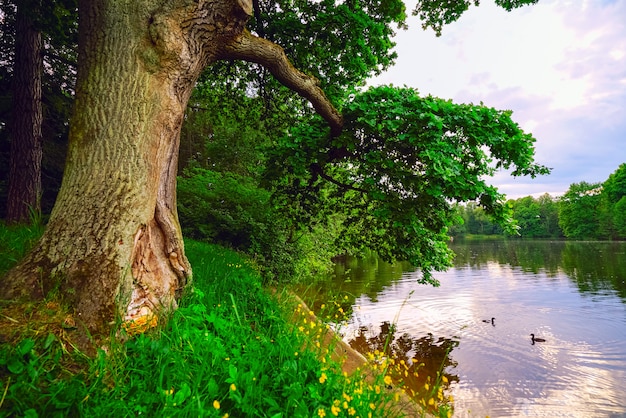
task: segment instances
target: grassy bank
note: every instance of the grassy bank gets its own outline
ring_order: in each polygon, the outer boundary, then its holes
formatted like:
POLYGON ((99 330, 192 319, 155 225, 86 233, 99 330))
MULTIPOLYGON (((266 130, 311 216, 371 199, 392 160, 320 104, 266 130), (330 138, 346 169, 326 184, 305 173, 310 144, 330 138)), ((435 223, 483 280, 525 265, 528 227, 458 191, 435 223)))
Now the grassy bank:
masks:
MULTIPOLYGON (((186 251, 194 268, 194 292, 186 296, 165 327, 114 345, 107 355, 103 352, 94 359, 83 356, 70 347, 57 304, 50 301, 21 307, 19 312, 2 305, 0 323, 0 416, 51 417, 60 416, 239 417, 398 416, 386 407, 393 395, 384 388, 384 375, 373 381, 354 376, 345 376, 317 340, 294 324, 287 314, 295 312, 292 305, 281 306, 274 295, 262 287, 260 277, 238 254, 220 247, 189 241, 186 251)), ((1 227, 3 259, 16 261, 36 234, 1 227)), ((10 261, 0 265, 0 276, 11 265, 10 261)))

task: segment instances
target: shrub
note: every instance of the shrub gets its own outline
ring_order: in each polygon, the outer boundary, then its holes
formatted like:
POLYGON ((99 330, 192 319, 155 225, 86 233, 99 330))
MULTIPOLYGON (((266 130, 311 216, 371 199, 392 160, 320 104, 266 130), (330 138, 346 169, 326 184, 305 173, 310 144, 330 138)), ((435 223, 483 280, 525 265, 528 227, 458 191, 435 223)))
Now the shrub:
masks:
POLYGON ((307 256, 301 244, 307 241, 295 238, 287 220, 273 207, 270 192, 258 186, 252 178, 232 173, 220 173, 196 167, 185 170, 184 175, 178 179, 178 209, 184 235, 189 238, 224 245, 246 253, 255 259, 266 279, 291 279, 303 271, 302 265, 307 256))

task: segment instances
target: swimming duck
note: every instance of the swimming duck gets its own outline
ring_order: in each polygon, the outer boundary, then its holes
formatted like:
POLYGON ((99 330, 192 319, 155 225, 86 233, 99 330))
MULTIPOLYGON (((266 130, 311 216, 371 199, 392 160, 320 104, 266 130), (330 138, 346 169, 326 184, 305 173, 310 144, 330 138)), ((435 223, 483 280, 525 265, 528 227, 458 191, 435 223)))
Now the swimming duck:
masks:
POLYGON ((494 323, 495 318, 493 316, 490 320, 488 319, 483 319, 482 322, 487 323, 495 324, 494 323))
POLYGON ((533 344, 536 342, 546 342, 546 340, 542 338, 535 338, 535 336, 532 332, 530 335, 531 336, 531 340, 533 344))

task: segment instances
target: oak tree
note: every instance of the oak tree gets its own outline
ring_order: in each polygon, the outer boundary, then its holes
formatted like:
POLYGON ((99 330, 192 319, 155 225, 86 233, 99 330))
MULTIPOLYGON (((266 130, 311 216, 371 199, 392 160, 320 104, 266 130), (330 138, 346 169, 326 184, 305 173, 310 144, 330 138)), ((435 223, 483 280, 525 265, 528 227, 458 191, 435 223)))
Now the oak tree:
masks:
MULTIPOLYGON (((215 0, 83 0, 79 2, 78 69, 74 112, 71 121, 68 152, 62 186, 45 232, 38 244, 3 280, 0 295, 3 299, 42 298, 54 291, 74 309, 74 318, 83 336, 90 335, 94 344, 101 345, 118 317, 125 322, 142 321, 152 325, 176 306, 179 297, 192 278, 191 267, 186 257, 176 209, 176 175, 180 132, 186 106, 200 73, 210 64, 222 60, 240 60, 260 64, 284 85, 306 98, 329 127, 322 129, 326 161, 317 150, 306 161, 314 177, 366 192, 373 212, 390 225, 394 243, 401 246, 415 231, 423 239, 415 245, 425 256, 424 268, 442 255, 440 215, 448 213, 437 194, 453 193, 452 199, 479 195, 496 216, 502 213, 495 191, 484 193, 467 183, 436 182, 436 176, 444 169, 431 170, 418 159, 436 162, 437 155, 426 149, 429 140, 443 147, 444 139, 451 134, 456 144, 439 155, 448 155, 454 169, 472 161, 461 153, 467 148, 461 143, 480 137, 482 116, 492 122, 493 140, 489 145, 504 167, 514 165, 521 174, 533 174, 542 169, 532 165, 532 141, 509 123, 507 115, 489 112, 476 116, 468 108, 459 124, 450 113, 451 105, 431 100, 412 102, 413 93, 405 94, 403 108, 419 107, 415 128, 399 120, 396 112, 388 124, 383 120, 385 108, 360 115, 360 107, 376 99, 375 92, 347 105, 350 127, 342 134, 344 118, 324 93, 317 79, 294 68, 280 45, 264 38, 257 19, 256 34, 245 28, 252 15, 259 20, 259 4, 250 0, 219 1, 215 0), (419 149, 419 155, 402 157, 384 144, 387 136, 380 136, 379 128, 404 135, 399 143, 409 150, 419 149), (410 214, 410 205, 402 204, 401 197, 418 195, 433 199, 417 214, 410 214), (386 178, 383 170, 375 170, 372 180, 364 180, 389 151, 393 177, 386 178), (347 170, 333 178, 329 164, 338 162, 342 154, 351 159, 338 168, 357 167, 356 178, 347 170), (429 136, 423 148, 411 138, 413 134, 429 136), (393 197, 393 206, 378 206, 387 196, 393 197), (408 173, 410 182, 406 186, 396 183, 408 173), (507 143, 506 134, 510 127, 514 141, 507 143), (433 226, 415 230, 421 222, 433 226), (387 213, 394 205, 402 211, 387 213), (407 216, 409 229, 401 227, 407 216), (419 185, 422 175, 427 182, 419 185)), ((344 3, 349 9, 360 10, 372 16, 396 13, 400 1, 386 0, 382 2, 349 0, 344 3)), ((444 9, 456 9, 467 2, 421 1, 420 16, 445 23, 451 19, 436 17, 444 9)), ((332 27, 319 27, 308 36, 334 35, 332 27)), ((506 8, 533 0, 504 1, 506 8)), ((318 132, 308 135, 310 144, 321 141, 318 132)), ((319 124, 303 121, 304 132, 319 124)), ((334 25, 342 23, 340 16, 328 23, 334 25)), ((390 30, 380 34, 383 39, 391 36, 390 30)), ((376 230, 374 238, 379 238, 385 230, 376 230)), ((310 4, 335 4, 328 0, 310 4)), ((480 151, 479 144, 466 149, 480 151)), ((420 256, 413 250, 411 259, 420 256)))

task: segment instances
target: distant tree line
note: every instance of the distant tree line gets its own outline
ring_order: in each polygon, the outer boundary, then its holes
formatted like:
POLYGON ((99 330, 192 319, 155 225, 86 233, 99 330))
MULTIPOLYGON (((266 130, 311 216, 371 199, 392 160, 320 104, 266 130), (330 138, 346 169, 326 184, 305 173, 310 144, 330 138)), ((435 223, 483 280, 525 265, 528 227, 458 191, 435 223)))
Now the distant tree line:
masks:
MULTIPOLYGON (((602 183, 581 182, 572 184, 563 196, 555 197, 545 194, 537 198, 529 196, 507 201, 513 210, 513 216, 519 228, 519 236, 526 238, 556 238, 606 240, 626 240, 626 163, 624 163, 602 183)), ((502 235, 506 234, 498 224, 492 221, 478 205, 471 202, 457 207, 460 222, 449 229, 452 236, 473 235, 502 235)))

